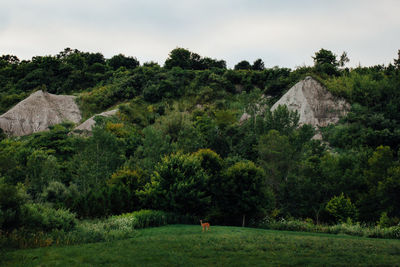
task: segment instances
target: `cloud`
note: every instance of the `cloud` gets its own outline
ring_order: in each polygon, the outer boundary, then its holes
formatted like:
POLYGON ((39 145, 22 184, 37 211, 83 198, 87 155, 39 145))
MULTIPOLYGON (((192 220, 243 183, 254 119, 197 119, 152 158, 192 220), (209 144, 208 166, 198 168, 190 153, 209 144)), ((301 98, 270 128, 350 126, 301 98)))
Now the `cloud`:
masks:
POLYGON ((267 66, 280 66, 293 67, 304 64, 312 64, 311 56, 322 47, 331 50, 335 53, 348 52, 352 65, 362 64, 371 65, 391 62, 396 53, 400 39, 398 32, 400 21, 396 11, 400 10, 400 2, 392 0, 374 1, 370 0, 338 1, 294 0, 277 1, 241 0, 200 1, 192 0, 138 0, 134 1, 122 0, 109 1, 93 0, 85 1, 16 0, 1 2, 0 7, 0 54, 12 53, 22 58, 29 58, 35 55, 55 54, 67 47, 75 48, 86 51, 101 52, 107 57, 120 53, 136 56, 142 61, 156 60, 162 64, 170 51, 177 46, 187 48, 202 55, 226 60, 231 67, 242 59, 253 60, 260 57, 265 61, 267 66))

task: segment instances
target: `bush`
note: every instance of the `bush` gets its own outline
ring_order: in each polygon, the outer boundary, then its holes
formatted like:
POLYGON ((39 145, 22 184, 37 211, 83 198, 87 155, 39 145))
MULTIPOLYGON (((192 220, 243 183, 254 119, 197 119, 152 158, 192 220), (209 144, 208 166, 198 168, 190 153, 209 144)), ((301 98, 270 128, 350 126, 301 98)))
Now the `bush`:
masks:
POLYGON ((57 209, 65 207, 71 207, 74 200, 79 198, 80 194, 76 185, 72 183, 68 188, 62 183, 58 181, 51 181, 44 189, 40 196, 42 201, 46 202, 51 203, 53 207, 57 209))
POLYGON ((343 234, 355 236, 360 236, 374 238, 381 238, 400 239, 400 226, 396 226, 385 228, 379 226, 371 227, 366 226, 359 223, 352 223, 351 220, 347 220, 347 222, 329 226, 330 225, 315 225, 308 221, 295 220, 291 219, 287 220, 283 219, 279 220, 273 220, 266 218, 257 225, 256 226, 260 228, 278 230, 292 231, 309 232, 319 233, 336 234, 343 234))
POLYGON ((4 183, 4 179, 0 178, 0 229, 2 230, 9 231, 19 227, 20 224, 23 217, 21 214, 21 210, 23 206, 26 202, 28 197, 25 190, 22 186, 15 186, 4 183))
POLYGON ((50 231, 55 229, 68 231, 73 229, 76 224, 76 220, 75 215, 67 210, 61 209, 54 209, 47 205, 39 204, 26 204, 22 209, 22 222, 21 224, 24 229, 38 231, 50 231))
POLYGON ((326 209, 330 215, 331 214, 338 222, 343 222, 349 218, 353 220, 356 216, 357 211, 355 205, 351 203, 351 202, 350 198, 345 198, 343 193, 339 196, 337 196, 333 197, 328 203, 327 202, 326 209))
POLYGON ((125 224, 128 222, 130 223, 133 229, 138 229, 150 227, 154 227, 161 226, 169 224, 182 223, 187 223, 193 221, 187 216, 180 216, 176 214, 161 211, 149 210, 142 210, 134 212, 125 214, 117 216, 112 216, 109 220, 114 223, 118 224, 125 224))
POLYGON ((32 232, 25 229, 14 230, 6 235, 0 235, 0 248, 17 248, 40 247, 54 245, 67 245, 97 242, 104 242, 134 237, 137 233, 135 229, 160 226, 169 224, 180 223, 195 223, 194 218, 161 211, 146 210, 142 210, 117 216, 113 216, 103 220, 87 220, 79 222, 74 229, 70 230, 62 229, 54 229, 50 232, 36 231, 32 232))

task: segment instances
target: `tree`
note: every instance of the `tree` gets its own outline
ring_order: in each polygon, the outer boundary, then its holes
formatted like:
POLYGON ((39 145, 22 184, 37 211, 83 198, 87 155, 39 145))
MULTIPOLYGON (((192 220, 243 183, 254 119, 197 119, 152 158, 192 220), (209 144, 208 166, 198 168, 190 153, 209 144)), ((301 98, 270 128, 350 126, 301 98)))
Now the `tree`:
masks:
POLYGON ((350 60, 347 55, 347 52, 344 51, 340 57, 340 59, 338 63, 339 66, 342 67, 347 63, 350 61, 350 60))
POLYGON ((120 54, 113 56, 111 59, 107 60, 108 65, 114 70, 116 70, 121 67, 124 67, 128 69, 133 69, 139 66, 140 64, 138 60, 136 58, 132 57, 126 57, 126 56, 122 54, 120 54))
POLYGON ((329 75, 334 75, 338 74, 338 70, 337 69, 339 65, 339 63, 337 60, 336 55, 331 52, 331 51, 323 49, 320 49, 319 51, 315 53, 315 57, 313 57, 315 67, 318 72, 325 73, 329 75))
POLYGON ((394 59, 394 64, 398 70, 399 68, 400 70, 400 48, 398 51, 398 58, 396 59, 394 59))
POLYGON ((174 48, 169 54, 169 56, 165 62, 164 67, 167 69, 171 69, 175 67, 179 67, 185 70, 202 70, 214 68, 219 68, 226 69, 226 63, 224 60, 220 60, 212 59, 207 57, 203 58, 198 54, 183 48, 174 48))
POLYGON ((176 153, 165 157, 157 165, 151 178, 151 182, 147 184, 141 194, 142 197, 149 207, 175 212, 179 214, 189 214, 201 216, 205 214, 205 212, 209 206, 211 197, 207 186, 209 177, 206 172, 202 169, 200 160, 195 155, 189 154, 176 153))
POLYGON ((242 61, 241 61, 234 66, 234 69, 237 70, 248 70, 252 69, 252 67, 250 63, 248 61, 244 60, 242 61))
POLYGON ((287 179, 287 175, 289 171, 293 165, 293 155, 294 151, 291 145, 287 136, 281 135, 275 130, 270 130, 267 135, 260 136, 258 147, 258 151, 260 164, 266 172, 266 179, 271 187, 276 191, 274 192, 279 192, 281 184, 287 179))
POLYGON ((244 227, 246 224, 246 217, 248 221, 251 218, 255 219, 266 215, 274 209, 275 200, 272 192, 267 185, 264 171, 260 168, 250 161, 241 161, 228 168, 222 177, 222 181, 219 185, 218 195, 216 196, 219 210, 224 214, 225 223, 232 224, 240 224, 244 227))
POLYGON ((22 207, 27 201, 28 197, 24 189, 21 185, 17 186, 12 185, 5 183, 4 179, 0 177, 0 229, 7 231, 18 228, 22 221, 22 207))
POLYGON ((380 199, 380 204, 384 207, 386 211, 390 216, 400 218, 400 193, 399 195, 400 189, 400 166, 396 166, 389 169, 387 178, 378 184, 378 188, 377 193, 380 199))
POLYGON ((313 57, 315 66, 319 65, 328 64, 333 66, 337 66, 338 64, 336 57, 337 56, 333 54, 332 51, 326 50, 322 48, 317 52, 315 53, 315 57, 313 57))
POLYGON ((264 130, 268 131, 273 129, 279 131, 280 134, 289 135, 298 127, 300 116, 296 109, 296 111, 290 111, 286 105, 279 105, 276 109, 272 111, 266 110, 263 125, 264 130))
POLYGON ((169 57, 167 59, 164 64, 165 69, 171 69, 174 67, 179 67, 183 69, 192 69, 193 63, 192 61, 196 59, 198 55, 196 54, 192 55, 192 54, 193 53, 186 49, 182 48, 175 48, 169 53, 169 57))
POLYGON ((8 64, 19 64, 20 62, 19 58, 17 56, 13 55, 3 55, 1 56, 0 57, 0 62, 3 61, 7 63, 8 64))
POLYGON ((258 59, 254 61, 252 66, 252 70, 261 71, 265 69, 264 62, 263 63, 262 59, 258 59))
POLYGON ((27 158, 28 184, 28 189, 31 194, 36 197, 41 193, 45 186, 51 181, 58 179, 60 171, 59 166, 56 159, 53 155, 50 155, 48 151, 40 150, 36 150, 27 158))
POLYGON ((78 186, 81 191, 85 194, 89 192, 90 189, 102 187, 115 171, 121 166, 124 161, 124 151, 122 146, 123 144, 117 137, 103 129, 99 125, 92 130, 93 136, 87 139, 80 152, 76 154, 72 160, 71 168, 73 168, 72 172, 74 173, 74 181, 78 186))

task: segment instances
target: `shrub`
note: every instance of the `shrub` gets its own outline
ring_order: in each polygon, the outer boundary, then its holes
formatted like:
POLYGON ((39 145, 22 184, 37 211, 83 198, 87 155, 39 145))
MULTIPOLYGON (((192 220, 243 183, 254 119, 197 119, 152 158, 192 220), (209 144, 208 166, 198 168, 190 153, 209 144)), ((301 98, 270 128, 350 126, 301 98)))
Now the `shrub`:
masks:
POLYGON ((257 227, 261 228, 277 230, 295 231, 308 232, 323 233, 332 234, 343 234, 355 236, 360 236, 374 238, 381 238, 400 239, 400 226, 396 226, 385 228, 379 226, 371 227, 366 226, 359 223, 352 223, 350 219, 347 222, 329 226, 330 225, 315 225, 309 221, 305 221, 289 219, 271 220, 270 218, 266 218, 259 223, 257 227))
POLYGON ((67 210, 61 209, 54 209, 47 205, 39 204, 26 204, 22 209, 22 227, 28 230, 43 231, 50 231, 56 229, 68 231, 74 228, 76 224, 76 220, 75 215, 67 210))
POLYGON ((53 207, 57 209, 65 207, 71 207, 74 200, 79 198, 80 194, 76 185, 72 183, 68 188, 62 183, 58 181, 51 181, 44 189, 40 197, 41 197, 42 201, 46 202, 51 203, 53 207))
POLYGON ((26 201, 28 197, 25 190, 22 186, 15 186, 4 183, 4 179, 0 178, 0 229, 2 230, 9 231, 13 229, 18 228, 21 223, 21 219, 24 217, 21 214, 21 210, 26 201))
POLYGON ((38 247, 54 245, 68 245, 95 242, 100 242, 124 239, 134 237, 137 233, 135 229, 150 227, 160 226, 168 224, 181 223, 195 223, 194 218, 161 211, 146 210, 142 210, 117 216, 113 216, 102 220, 87 220, 78 222, 74 229, 67 230, 65 229, 54 229, 48 232, 42 231, 33 231, 25 229, 17 229, 5 235, 0 235, 0 248, 19 248, 38 247))
POLYGON ((190 217, 186 216, 182 216, 172 213, 162 211, 150 210, 142 210, 117 216, 110 217, 110 221, 118 224, 127 222, 131 223, 132 228, 137 229, 151 227, 161 226, 169 224, 180 223, 187 223, 191 221, 190 217))
POLYGON ((336 196, 331 199, 327 204, 326 207, 327 212, 331 214, 338 222, 343 222, 349 218, 353 220, 356 216, 356 208, 354 204, 352 204, 350 198, 345 198, 343 192, 340 196, 336 196))

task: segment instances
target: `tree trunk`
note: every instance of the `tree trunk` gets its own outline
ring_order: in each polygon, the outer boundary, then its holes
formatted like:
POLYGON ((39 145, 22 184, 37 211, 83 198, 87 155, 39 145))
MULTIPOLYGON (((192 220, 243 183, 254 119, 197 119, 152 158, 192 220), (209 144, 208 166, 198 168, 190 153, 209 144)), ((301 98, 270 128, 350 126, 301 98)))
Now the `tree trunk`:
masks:
POLYGON ((245 214, 243 214, 242 225, 243 228, 245 225, 245 214))

